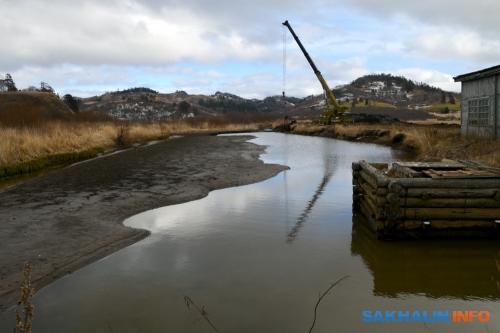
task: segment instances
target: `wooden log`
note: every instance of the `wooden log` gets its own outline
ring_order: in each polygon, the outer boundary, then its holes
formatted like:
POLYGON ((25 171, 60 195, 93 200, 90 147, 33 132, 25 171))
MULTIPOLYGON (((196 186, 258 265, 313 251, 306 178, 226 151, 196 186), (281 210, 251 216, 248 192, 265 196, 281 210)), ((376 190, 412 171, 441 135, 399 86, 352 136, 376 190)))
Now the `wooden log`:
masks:
POLYGON ((400 206, 395 204, 387 204, 384 209, 384 215, 386 219, 391 220, 398 220, 402 218, 404 214, 400 206))
POLYGON ((366 211, 364 213, 372 217, 375 217, 375 209, 374 211, 373 206, 370 205, 365 198, 362 198, 360 201, 360 207, 366 211))
POLYGON ((400 194, 404 190, 401 184, 398 182, 394 180, 390 180, 388 184, 388 188, 389 192, 397 194, 400 194))
POLYGON ((364 180, 363 181, 368 183, 375 189, 379 187, 378 185, 378 181, 370 175, 370 174, 363 170, 364 171, 360 171, 360 179, 364 180))
POLYGON ((440 220, 474 220, 489 219, 492 221, 500 219, 500 210, 496 208, 423 208, 403 207, 403 218, 409 220, 415 219, 422 220, 431 220, 435 219, 440 220))
POLYGON ((392 193, 388 193, 385 198, 386 198, 386 202, 390 204, 399 204, 400 200, 400 198, 398 194, 392 193))
POLYGON ((422 197, 422 200, 426 201, 431 199, 432 198, 432 194, 428 191, 424 191, 422 194, 421 199, 422 197))
POLYGON ((377 219, 382 217, 383 211, 383 209, 376 206, 376 203, 368 196, 364 195, 362 200, 368 205, 369 205, 371 209, 374 213, 373 213, 374 215, 377 219))
MULTIPOLYGON (((464 229, 487 228, 494 229, 494 223, 490 220, 461 220, 458 219, 454 220, 430 220, 430 229, 446 229, 448 228, 453 229, 464 229)), ((405 230, 409 230, 422 229, 423 220, 404 220, 404 226, 405 230)))
POLYGON ((376 184, 374 187, 387 187, 389 181, 387 176, 383 174, 377 169, 368 163, 364 161, 359 161, 359 163, 364 172, 365 172, 371 177, 375 180, 376 184))
MULTIPOLYGON (((384 197, 389 193, 387 188, 383 188, 379 187, 375 188, 372 187, 372 193, 380 197, 384 197)), ((353 185, 358 186, 362 186, 360 185, 366 183, 366 181, 361 177, 355 180, 353 178, 353 185)), ((371 184, 370 186, 372 186, 371 184)))
POLYGON ((398 178, 397 182, 398 181, 403 187, 408 189, 413 188, 431 188, 454 189, 463 189, 467 190, 472 189, 493 189, 500 190, 500 178, 481 178, 453 179, 443 179, 421 178, 406 179, 404 178, 398 178))
POLYGON ((370 225, 374 231, 379 231, 384 229, 384 223, 382 220, 376 219, 374 214, 371 210, 365 203, 363 200, 360 203, 360 208, 361 212, 365 215, 368 220, 370 224, 370 225))
POLYGON ((453 189, 437 187, 438 188, 408 188, 407 190, 400 194, 401 197, 405 196, 410 197, 418 197, 423 198, 424 193, 427 199, 436 198, 495 198, 496 194, 500 192, 499 188, 463 189, 457 188, 458 189, 453 189))
POLYGON ((362 169, 359 163, 360 162, 352 162, 352 170, 354 171, 358 171, 362 169))
POLYGON ((381 197, 376 195, 376 190, 374 190, 372 186, 368 183, 363 183, 361 184, 360 185, 360 189, 363 194, 373 202, 376 207, 380 208, 384 208, 387 203, 387 199, 385 197, 381 197))
POLYGON ((353 178, 359 178, 360 176, 360 172, 356 170, 357 171, 353 171, 352 174, 353 178))
MULTIPOLYGON (((485 209, 489 208, 500 209, 500 205, 500 201, 497 201, 493 198, 435 198, 433 197, 426 199, 424 197, 420 198, 408 197, 399 201, 401 206, 407 207, 424 208, 485 208, 485 209)), ((499 211, 499 217, 500 215, 500 210, 499 211)))

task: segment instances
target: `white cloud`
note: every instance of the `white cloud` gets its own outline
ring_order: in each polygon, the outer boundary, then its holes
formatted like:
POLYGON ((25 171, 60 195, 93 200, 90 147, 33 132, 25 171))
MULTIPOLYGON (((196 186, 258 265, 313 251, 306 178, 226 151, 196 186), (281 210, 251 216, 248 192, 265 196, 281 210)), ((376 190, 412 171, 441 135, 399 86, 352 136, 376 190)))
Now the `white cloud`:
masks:
POLYGON ((439 29, 434 27, 426 29, 418 36, 415 39, 407 41, 404 48, 406 52, 413 54, 421 58, 434 58, 447 59, 451 58, 460 59, 465 59, 472 61, 494 62, 500 60, 500 40, 492 40, 486 39, 482 36, 474 32, 464 31, 451 31, 447 29, 439 29))
MULTIPOLYGON (((453 86, 448 77, 499 64, 500 42, 495 14, 500 8, 500 3, 492 0, 458 3, 452 0, 407 2, 359 0, 314 0, 305 2, 301 0, 257 0, 253 1, 205 0, 182 1, 178 0, 85 0, 74 2, 59 0, 0 1, 0 46, 0 74, 11 73, 20 89, 44 81, 64 91, 97 91, 146 85, 154 89, 180 89, 179 84, 195 91, 218 90, 260 98, 281 92, 283 20, 289 20, 330 86, 351 81, 362 75, 375 72, 418 74, 412 70, 417 67, 421 73, 434 73, 426 83, 442 87, 453 86)), ((287 39, 287 93, 300 97, 321 91, 314 74, 289 33, 285 31, 287 39)))
POLYGON ((460 83, 454 82, 453 77, 450 75, 430 70, 419 68, 407 68, 398 70, 393 73, 394 76, 403 76, 416 82, 422 82, 442 89, 448 91, 460 92, 460 83))

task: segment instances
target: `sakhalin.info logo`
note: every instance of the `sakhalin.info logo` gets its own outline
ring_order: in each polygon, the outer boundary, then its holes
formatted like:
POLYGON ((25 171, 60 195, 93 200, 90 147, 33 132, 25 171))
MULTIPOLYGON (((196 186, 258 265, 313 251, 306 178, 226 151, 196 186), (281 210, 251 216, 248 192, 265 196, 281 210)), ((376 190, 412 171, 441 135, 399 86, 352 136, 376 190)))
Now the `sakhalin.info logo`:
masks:
POLYGON ((395 311, 367 311, 362 311, 362 318, 363 322, 371 323, 380 322, 390 323, 391 322, 423 322, 427 323, 438 322, 466 322, 464 323, 479 322, 485 323, 490 320, 491 316, 489 311, 482 310, 478 311, 477 310, 469 311, 395 311))

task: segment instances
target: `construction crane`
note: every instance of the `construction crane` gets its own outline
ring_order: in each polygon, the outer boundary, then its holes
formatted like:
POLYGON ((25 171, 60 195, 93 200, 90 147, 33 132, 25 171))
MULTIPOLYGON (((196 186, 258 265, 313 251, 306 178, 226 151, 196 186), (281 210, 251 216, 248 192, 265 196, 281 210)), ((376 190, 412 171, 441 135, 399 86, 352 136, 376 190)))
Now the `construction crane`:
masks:
POLYGON ((313 70, 321 84, 324 91, 325 99, 325 108, 323 112, 321 117, 320 122, 325 124, 329 124, 333 122, 344 122, 343 113, 349 112, 349 108, 345 106, 341 106, 338 104, 334 95, 320 72, 309 55, 287 20, 281 24, 287 27, 297 43, 313 70))

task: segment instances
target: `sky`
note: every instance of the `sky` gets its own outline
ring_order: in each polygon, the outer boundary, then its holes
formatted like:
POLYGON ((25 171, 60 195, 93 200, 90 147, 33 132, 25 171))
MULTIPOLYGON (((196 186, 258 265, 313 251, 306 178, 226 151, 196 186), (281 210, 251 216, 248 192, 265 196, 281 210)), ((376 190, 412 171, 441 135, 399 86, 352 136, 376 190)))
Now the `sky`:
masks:
POLYGON ((320 84, 292 36, 281 22, 288 21, 331 88, 348 83, 365 74, 384 73, 405 77, 450 91, 460 92, 460 86, 452 77, 498 65, 500 61, 500 37, 496 15, 500 10, 500 2, 496 0, 459 1, 453 0, 421 0, 417 1, 371 0, 152 0, 0 0, 0 75, 10 74, 19 90, 32 85, 38 87, 42 81, 50 84, 61 97, 68 93, 82 98, 134 87, 147 87, 167 94, 181 89, 190 94, 211 95, 218 91, 231 93, 247 98, 262 98, 281 94, 284 89, 287 96, 303 97, 323 92, 320 84))

